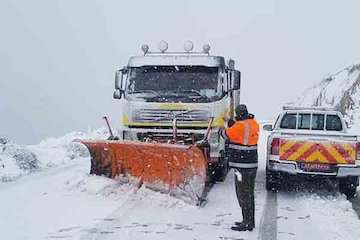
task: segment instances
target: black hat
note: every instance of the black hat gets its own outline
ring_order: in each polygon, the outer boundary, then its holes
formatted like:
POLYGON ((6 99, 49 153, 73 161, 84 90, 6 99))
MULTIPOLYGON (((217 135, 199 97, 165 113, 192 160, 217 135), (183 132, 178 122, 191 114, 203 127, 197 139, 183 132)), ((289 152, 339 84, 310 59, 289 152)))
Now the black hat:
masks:
POLYGON ((237 106, 236 105, 235 112, 237 117, 241 117, 246 116, 248 115, 248 111, 246 105, 242 104, 241 104, 237 106))

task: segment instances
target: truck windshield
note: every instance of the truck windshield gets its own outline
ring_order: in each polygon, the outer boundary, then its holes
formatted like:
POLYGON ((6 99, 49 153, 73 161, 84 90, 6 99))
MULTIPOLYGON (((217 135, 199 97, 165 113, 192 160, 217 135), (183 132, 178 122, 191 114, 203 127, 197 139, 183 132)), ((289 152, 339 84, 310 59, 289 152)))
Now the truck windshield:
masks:
POLYGON ((215 67, 195 66, 144 66, 142 67, 131 68, 128 76, 126 92, 128 97, 140 98, 146 101, 157 102, 208 102, 218 100, 221 96, 221 90, 218 83, 219 81, 219 68, 215 67))

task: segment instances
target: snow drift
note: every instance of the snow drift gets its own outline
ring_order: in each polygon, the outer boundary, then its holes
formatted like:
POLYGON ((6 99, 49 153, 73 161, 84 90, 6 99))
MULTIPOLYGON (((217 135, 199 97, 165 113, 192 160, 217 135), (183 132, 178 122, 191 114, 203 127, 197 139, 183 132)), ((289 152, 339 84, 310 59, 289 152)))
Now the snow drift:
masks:
POLYGON ((88 157, 89 154, 86 148, 81 144, 73 140, 82 139, 105 139, 108 135, 107 131, 103 128, 87 133, 77 132, 73 132, 58 138, 49 138, 36 145, 19 145, 2 136, 0 139, 0 181, 12 181, 22 176, 38 170, 40 169, 52 167, 67 163, 78 158, 88 157))

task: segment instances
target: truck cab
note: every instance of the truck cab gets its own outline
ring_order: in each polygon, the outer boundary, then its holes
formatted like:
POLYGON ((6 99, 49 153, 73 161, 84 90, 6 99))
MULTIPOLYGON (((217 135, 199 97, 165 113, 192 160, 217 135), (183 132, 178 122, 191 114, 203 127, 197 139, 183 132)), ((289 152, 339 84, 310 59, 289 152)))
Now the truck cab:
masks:
POLYGON ((284 178, 290 181, 292 175, 318 177, 326 177, 338 180, 340 191, 344 193, 349 197, 355 196, 356 188, 359 184, 360 168, 360 146, 358 136, 353 135, 348 133, 347 125, 341 113, 330 108, 314 107, 284 107, 282 112, 279 115, 274 125, 264 125, 264 130, 271 131, 267 144, 266 185, 267 190, 277 190, 284 182, 284 178))
POLYGON ((185 142, 190 140, 194 142, 201 140, 204 136, 210 119, 213 119, 210 135, 210 155, 211 163, 225 169, 225 143, 218 133, 218 129, 224 126, 223 116, 234 117, 234 107, 240 102, 240 72, 235 69, 235 63, 232 59, 226 62, 224 57, 210 55, 210 46, 205 44, 201 52, 193 52, 193 45, 190 41, 185 44, 184 52, 167 52, 168 46, 166 42, 160 42, 158 52, 150 52, 147 45, 142 45, 143 55, 131 57, 126 66, 116 72, 114 98, 121 99, 121 128, 119 132, 120 139, 145 141, 149 140, 162 141, 172 140, 175 126, 177 141, 185 142))

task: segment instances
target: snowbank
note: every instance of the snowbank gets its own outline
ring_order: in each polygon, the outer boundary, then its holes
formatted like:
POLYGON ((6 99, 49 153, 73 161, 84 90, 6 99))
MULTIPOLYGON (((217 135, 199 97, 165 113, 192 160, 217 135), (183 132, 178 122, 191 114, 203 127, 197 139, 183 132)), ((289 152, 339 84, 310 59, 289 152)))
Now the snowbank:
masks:
POLYGON ((94 131, 86 133, 80 132, 73 132, 58 138, 49 138, 42 141, 36 145, 19 145, 5 138, 1 138, 0 143, 0 182, 8 181, 12 181, 22 176, 43 168, 47 168, 57 166, 71 162, 79 158, 88 157, 88 151, 82 144, 73 141, 79 139, 105 139, 108 135, 106 129, 101 128, 94 131))

